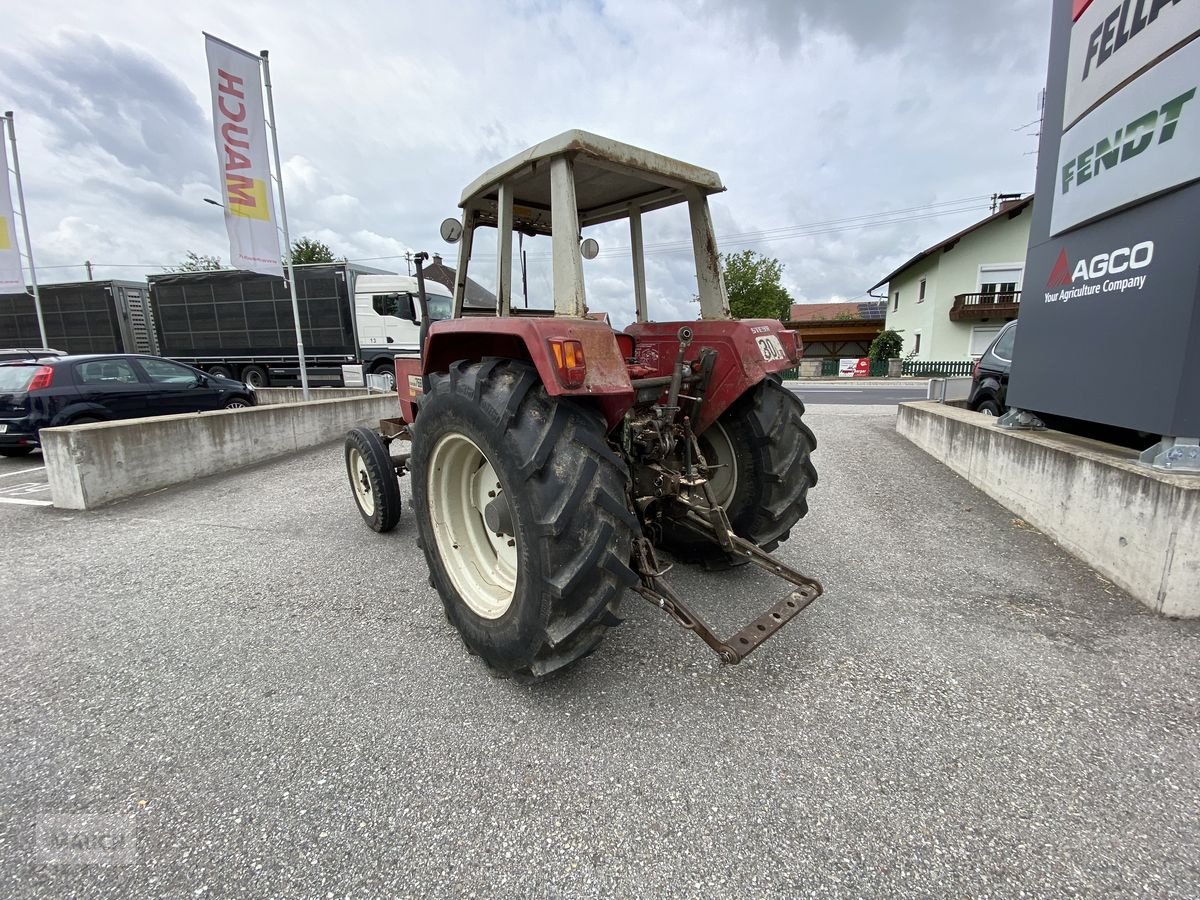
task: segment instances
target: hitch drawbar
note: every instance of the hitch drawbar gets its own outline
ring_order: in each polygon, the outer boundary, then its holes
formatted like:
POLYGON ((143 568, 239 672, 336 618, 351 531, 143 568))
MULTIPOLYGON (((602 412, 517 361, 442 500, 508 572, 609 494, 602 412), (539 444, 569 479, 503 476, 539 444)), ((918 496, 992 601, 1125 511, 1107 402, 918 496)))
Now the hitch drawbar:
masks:
POLYGON ((710 537, 715 537, 726 550, 793 584, 796 588, 764 613, 726 640, 722 640, 702 618, 687 606, 664 579, 654 554, 653 545, 644 537, 635 542, 634 557, 642 583, 633 589, 651 603, 664 611, 683 627, 694 632, 727 664, 738 664, 777 632, 823 593, 822 584, 782 564, 753 544, 729 532, 720 506, 708 511, 719 514, 711 517, 701 516, 694 507, 688 511, 687 523, 710 537), (713 520, 722 521, 718 526, 713 520))

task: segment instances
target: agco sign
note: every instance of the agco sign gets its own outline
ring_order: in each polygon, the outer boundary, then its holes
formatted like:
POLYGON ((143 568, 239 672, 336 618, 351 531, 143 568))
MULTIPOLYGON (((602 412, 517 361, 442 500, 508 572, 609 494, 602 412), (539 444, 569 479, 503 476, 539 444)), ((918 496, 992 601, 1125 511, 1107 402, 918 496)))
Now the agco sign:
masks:
POLYGON ((1133 245, 1122 247, 1087 258, 1081 258, 1072 266, 1065 248, 1062 248, 1046 283, 1045 303, 1061 302, 1092 295, 1111 293, 1122 293, 1128 290, 1142 290, 1149 274, 1133 274, 1150 266, 1153 260, 1155 246, 1153 241, 1144 241, 1133 245), (1123 278, 1110 278, 1126 273, 1132 273, 1123 278), (1101 284, 1092 283, 1102 278, 1101 284))

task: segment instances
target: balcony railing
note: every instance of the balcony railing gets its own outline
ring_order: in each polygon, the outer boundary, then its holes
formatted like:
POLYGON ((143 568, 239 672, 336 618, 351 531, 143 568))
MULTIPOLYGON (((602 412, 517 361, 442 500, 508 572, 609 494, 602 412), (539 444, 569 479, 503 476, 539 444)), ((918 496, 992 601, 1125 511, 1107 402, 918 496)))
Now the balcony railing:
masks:
POLYGON ((1021 291, 996 293, 970 293, 956 295, 949 316, 952 321, 1012 317, 1018 315, 1021 291))

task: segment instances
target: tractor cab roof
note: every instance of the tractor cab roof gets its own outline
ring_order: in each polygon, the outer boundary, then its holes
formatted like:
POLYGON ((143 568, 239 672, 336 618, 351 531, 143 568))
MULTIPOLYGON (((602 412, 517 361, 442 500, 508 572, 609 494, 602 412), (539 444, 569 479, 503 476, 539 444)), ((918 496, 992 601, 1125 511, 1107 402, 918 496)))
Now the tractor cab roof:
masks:
POLYGON ((513 216, 515 228, 528 234, 549 234, 551 229, 551 160, 566 156, 574 160, 574 181, 580 228, 628 217, 631 204, 644 212, 680 203, 693 191, 706 195, 726 190, 716 172, 581 130, 570 130, 540 143, 489 169, 464 190, 459 206, 476 214, 480 223, 495 224, 500 182, 510 184, 513 194, 513 216))

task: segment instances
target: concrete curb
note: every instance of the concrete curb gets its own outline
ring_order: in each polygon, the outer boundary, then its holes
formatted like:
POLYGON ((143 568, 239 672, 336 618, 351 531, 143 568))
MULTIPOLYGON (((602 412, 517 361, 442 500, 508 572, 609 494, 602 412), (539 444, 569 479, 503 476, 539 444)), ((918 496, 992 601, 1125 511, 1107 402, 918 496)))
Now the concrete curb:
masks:
POLYGON ((399 415, 397 395, 392 394, 264 405, 246 409, 148 418, 43 429, 40 434, 53 505, 66 509, 87 509, 289 454, 336 439, 357 425, 375 425, 379 419, 399 415))
POLYGON ((997 429, 991 417, 931 402, 910 402, 899 404, 896 431, 1056 541, 1065 549, 1160 614, 1183 617, 1200 617, 1200 477, 1162 472, 1138 465, 1134 451, 1054 431, 1031 432, 997 429))

